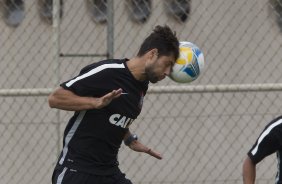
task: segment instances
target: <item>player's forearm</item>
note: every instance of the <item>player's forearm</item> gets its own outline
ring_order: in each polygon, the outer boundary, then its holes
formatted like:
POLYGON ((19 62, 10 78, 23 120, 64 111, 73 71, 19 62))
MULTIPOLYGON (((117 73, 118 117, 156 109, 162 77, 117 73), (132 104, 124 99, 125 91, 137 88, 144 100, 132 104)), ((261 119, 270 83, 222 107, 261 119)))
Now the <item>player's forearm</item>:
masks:
POLYGON ((94 109, 96 106, 97 101, 96 98, 90 97, 84 97, 78 96, 69 91, 68 91, 61 88, 52 93, 49 97, 48 99, 49 105, 51 108, 55 108, 64 110, 73 111, 79 111, 83 110, 94 109))
POLYGON ((253 163, 249 157, 248 156, 244 162, 243 167, 243 183, 246 184, 253 184, 255 183, 256 171, 256 167, 254 163, 253 165, 253 163))
POLYGON ((71 101, 65 98, 61 98, 53 100, 51 99, 53 98, 49 98, 49 104, 51 108, 55 108, 63 110, 74 111, 78 111, 85 110, 94 109, 95 107, 91 101, 95 100, 91 97, 81 97, 78 99, 71 99, 71 101))

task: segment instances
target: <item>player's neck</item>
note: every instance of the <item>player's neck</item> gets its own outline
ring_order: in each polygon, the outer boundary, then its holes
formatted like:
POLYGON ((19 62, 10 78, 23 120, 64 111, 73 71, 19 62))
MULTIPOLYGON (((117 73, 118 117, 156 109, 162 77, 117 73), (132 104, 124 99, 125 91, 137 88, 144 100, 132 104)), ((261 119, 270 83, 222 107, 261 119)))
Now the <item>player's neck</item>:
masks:
POLYGON ((146 80, 145 67, 145 63, 143 58, 141 57, 137 57, 133 58, 128 61, 127 60, 127 65, 130 71, 135 78, 137 80, 142 81, 146 80))

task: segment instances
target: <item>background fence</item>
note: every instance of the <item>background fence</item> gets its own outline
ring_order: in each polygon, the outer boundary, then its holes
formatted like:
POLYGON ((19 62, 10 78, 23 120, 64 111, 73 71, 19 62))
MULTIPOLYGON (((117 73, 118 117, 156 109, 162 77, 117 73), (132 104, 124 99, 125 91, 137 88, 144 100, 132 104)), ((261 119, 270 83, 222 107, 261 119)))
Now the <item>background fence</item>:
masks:
MULTIPOLYGON (((282 4, 280 0, 212 0, 198 0, 184 1, 180 0, 100 1, 73 0, 63 1, 41 0, 1 0, 0 43, 0 95, 0 184, 26 184, 51 183, 51 175, 58 155, 62 147, 62 135, 67 122, 72 113, 50 109, 47 102, 47 96, 51 89, 55 88, 62 82, 77 74, 84 65, 110 57, 121 58, 134 56, 140 44, 156 25, 167 24, 175 30, 180 40, 192 41, 204 51, 206 62, 205 70, 198 80, 183 87, 167 79, 154 86, 146 97, 141 115, 133 124, 131 129, 139 135, 142 142, 163 153, 164 159, 159 161, 144 154, 133 152, 122 145, 119 157, 121 168, 134 183, 144 184, 149 183, 206 183, 227 184, 242 183, 241 170, 244 158, 265 125, 273 118, 281 114, 282 104, 281 85, 282 81, 281 46, 281 22, 282 4), (52 14, 52 7, 58 13, 52 14), (161 86, 168 86, 168 88, 157 88, 161 86)), ((273 183, 276 170, 275 154, 258 164, 257 180, 259 184, 273 183)))

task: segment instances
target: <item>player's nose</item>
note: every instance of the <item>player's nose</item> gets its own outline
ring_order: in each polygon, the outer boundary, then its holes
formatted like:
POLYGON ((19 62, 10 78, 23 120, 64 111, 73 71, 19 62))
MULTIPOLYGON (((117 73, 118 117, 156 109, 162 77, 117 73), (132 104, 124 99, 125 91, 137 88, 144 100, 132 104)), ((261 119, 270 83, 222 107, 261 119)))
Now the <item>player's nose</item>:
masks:
POLYGON ((164 71, 165 76, 169 76, 172 71, 172 69, 173 68, 169 67, 165 70, 165 73, 164 71))

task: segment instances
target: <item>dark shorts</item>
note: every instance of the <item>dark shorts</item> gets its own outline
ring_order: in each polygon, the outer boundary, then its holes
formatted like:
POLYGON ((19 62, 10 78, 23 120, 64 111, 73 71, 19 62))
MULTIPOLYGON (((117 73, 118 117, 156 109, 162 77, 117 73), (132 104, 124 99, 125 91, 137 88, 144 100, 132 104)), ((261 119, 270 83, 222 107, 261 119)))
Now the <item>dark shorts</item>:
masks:
POLYGON ((114 175, 104 175, 106 176, 100 175, 95 175, 87 173, 80 172, 70 169, 66 167, 62 167, 58 168, 58 166, 54 171, 52 178, 52 184, 131 184, 133 183, 129 180, 125 178, 125 174, 121 173, 121 172, 113 174, 114 175))

